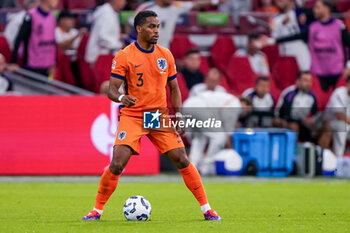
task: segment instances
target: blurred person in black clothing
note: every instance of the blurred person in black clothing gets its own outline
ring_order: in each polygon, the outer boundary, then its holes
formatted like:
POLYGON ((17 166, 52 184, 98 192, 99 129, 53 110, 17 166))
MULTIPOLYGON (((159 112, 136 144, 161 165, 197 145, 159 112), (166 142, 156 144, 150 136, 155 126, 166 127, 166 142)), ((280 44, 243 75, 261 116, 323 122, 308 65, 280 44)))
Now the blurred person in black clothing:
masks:
POLYGON ((183 75, 185 79, 186 83, 188 89, 190 89, 195 85, 204 81, 204 76, 202 72, 199 69, 201 63, 201 59, 200 52, 198 49, 192 49, 194 48, 187 50, 184 60, 184 67, 180 71, 183 75))

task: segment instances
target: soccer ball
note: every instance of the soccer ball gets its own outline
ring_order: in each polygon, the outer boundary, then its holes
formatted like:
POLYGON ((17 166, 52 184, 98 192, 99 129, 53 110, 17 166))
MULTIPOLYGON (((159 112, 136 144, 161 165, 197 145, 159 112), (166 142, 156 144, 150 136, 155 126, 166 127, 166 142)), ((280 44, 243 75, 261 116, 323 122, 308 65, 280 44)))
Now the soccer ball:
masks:
POLYGON ((133 196, 129 198, 128 198, 125 203, 123 208, 123 212, 125 217, 128 221, 144 221, 148 220, 151 214, 151 205, 150 203, 145 197, 141 196, 133 196))

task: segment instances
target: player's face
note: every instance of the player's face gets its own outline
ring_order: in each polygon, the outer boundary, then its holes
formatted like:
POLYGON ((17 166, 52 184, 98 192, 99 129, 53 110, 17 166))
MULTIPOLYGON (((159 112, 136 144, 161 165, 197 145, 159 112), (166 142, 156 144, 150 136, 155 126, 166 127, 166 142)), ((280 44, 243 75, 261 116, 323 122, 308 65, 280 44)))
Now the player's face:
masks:
POLYGON ((57 7, 59 0, 46 0, 47 4, 49 5, 51 9, 55 9, 57 7))
POLYGON ((206 77, 205 82, 208 89, 209 90, 213 91, 218 86, 220 82, 220 74, 219 74, 215 72, 209 72, 206 77))
POLYGON ((195 71, 199 69, 201 62, 201 58, 199 53, 193 53, 189 55, 188 55, 185 60, 185 62, 186 68, 192 71, 195 71))
POLYGON ((66 17, 68 18, 62 18, 60 21, 60 26, 62 26, 62 28, 69 30, 73 28, 75 23, 75 22, 74 18, 70 18, 66 17))
POLYGON ((138 36, 144 41, 148 42, 150 44, 156 44, 159 38, 159 25, 160 27, 159 21, 157 17, 148 17, 147 16, 146 21, 140 28, 138 32, 138 36))
POLYGON ((258 95, 258 96, 262 97, 266 95, 266 94, 270 92, 270 83, 269 81, 265 81, 261 80, 263 81, 259 81, 256 86, 256 91, 258 95))
POLYGON ((326 12, 328 9, 321 1, 317 1, 313 9, 314 15, 316 19, 321 19, 326 13, 326 12))
POLYGON ((305 92, 307 92, 311 90, 312 84, 312 75, 310 74, 303 74, 301 78, 297 81, 298 88, 305 92))
POLYGON ((276 5, 280 11, 284 12, 288 5, 288 0, 277 0, 275 1, 276 5))

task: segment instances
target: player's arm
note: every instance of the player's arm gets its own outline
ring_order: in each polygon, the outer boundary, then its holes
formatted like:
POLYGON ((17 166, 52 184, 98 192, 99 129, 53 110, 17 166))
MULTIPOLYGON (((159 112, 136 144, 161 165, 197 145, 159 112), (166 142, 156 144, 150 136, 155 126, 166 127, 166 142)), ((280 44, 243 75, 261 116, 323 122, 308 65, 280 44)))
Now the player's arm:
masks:
POLYGON ((181 109, 182 103, 180 90, 177 81, 177 79, 172 79, 174 80, 168 81, 168 85, 170 92, 170 100, 173 108, 176 113, 179 112, 181 112, 181 109))
POLYGON ((117 103, 122 102, 126 107, 130 107, 135 105, 136 103, 136 98, 133 97, 128 95, 124 95, 119 93, 119 89, 123 82, 123 80, 117 78, 111 77, 110 80, 108 94, 108 98, 117 103))
POLYGON ((135 105, 136 103, 136 98, 133 97, 128 95, 121 94, 119 93, 119 89, 122 84, 126 78, 126 75, 128 71, 126 54, 121 50, 120 50, 113 60, 112 65, 111 74, 108 93, 108 98, 117 103, 122 102, 126 107, 130 107, 135 105))
MULTIPOLYGON (((176 114, 176 120, 181 120, 182 117, 181 112, 182 102, 180 90, 177 81, 176 77, 175 79, 170 80, 167 84, 169 88, 170 94, 170 101, 173 108, 176 114)), ((178 126, 177 131, 180 135, 183 135, 185 132, 184 128, 179 128, 178 126)))

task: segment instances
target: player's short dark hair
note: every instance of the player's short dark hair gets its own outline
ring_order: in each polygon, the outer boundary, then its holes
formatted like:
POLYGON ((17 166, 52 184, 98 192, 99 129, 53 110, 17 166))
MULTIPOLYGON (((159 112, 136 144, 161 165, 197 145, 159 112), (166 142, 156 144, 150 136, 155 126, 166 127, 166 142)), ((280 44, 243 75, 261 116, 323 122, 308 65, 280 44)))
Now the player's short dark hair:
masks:
POLYGON ((333 12, 335 11, 335 5, 329 0, 319 0, 322 4, 328 8, 329 8, 330 11, 333 12))
POLYGON ((144 11, 140 11, 135 17, 134 22, 134 27, 137 32, 136 28, 137 26, 141 26, 145 23, 146 19, 146 18, 151 17, 155 17, 159 16, 153 11, 148 10, 144 11))
POLYGON ((197 48, 191 48, 187 50, 185 55, 186 57, 192 54, 200 54, 200 50, 197 48))
POLYGON ((246 103, 247 106, 252 106, 252 102, 251 99, 250 99, 246 97, 241 97, 239 98, 240 102, 242 102, 246 103))
POLYGON ((311 76, 311 72, 309 71, 302 71, 298 73, 297 78, 299 81, 303 75, 306 74, 310 74, 311 76))
POLYGON ((270 82, 270 78, 269 78, 265 76, 259 76, 256 80, 256 84, 257 84, 262 81, 265 81, 270 82))
POLYGON ((262 36, 259 34, 255 33, 251 33, 249 34, 248 35, 248 41, 254 40, 257 39, 258 39, 262 36))

